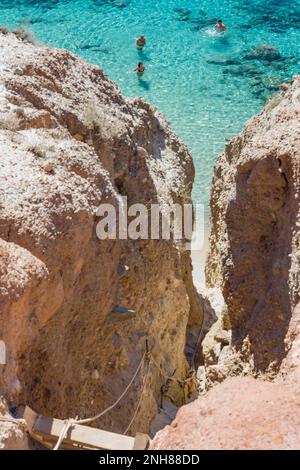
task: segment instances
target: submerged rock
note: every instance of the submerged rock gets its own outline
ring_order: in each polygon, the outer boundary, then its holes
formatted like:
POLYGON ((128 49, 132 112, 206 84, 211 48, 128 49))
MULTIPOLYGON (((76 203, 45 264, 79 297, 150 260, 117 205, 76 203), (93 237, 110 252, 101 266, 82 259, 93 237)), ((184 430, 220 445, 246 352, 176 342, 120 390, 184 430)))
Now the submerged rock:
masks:
POLYGON ((282 57, 278 49, 272 46, 266 45, 261 45, 251 50, 247 53, 244 55, 244 59, 249 60, 257 60, 270 62, 275 61, 282 59, 282 57))
POLYGON ((97 6, 108 5, 119 8, 124 8, 128 6, 130 4, 131 0, 93 0, 93 1, 97 6))
POLYGON ((240 65, 242 62, 240 59, 232 57, 221 55, 222 56, 217 56, 207 60, 206 62, 210 64, 212 64, 224 66, 236 65, 240 65))
POLYGON ((179 20, 182 21, 188 21, 192 12, 191 11, 191 10, 184 8, 174 8, 174 10, 177 15, 179 20))
POLYGON ((279 91, 282 81, 280 78, 276 77, 268 76, 270 77, 266 76, 262 79, 262 83, 265 88, 270 91, 279 91))
POLYGON ((174 8, 174 11, 177 15, 178 20, 186 22, 191 25, 193 30, 199 31, 209 26, 213 26, 217 21, 217 17, 210 17, 205 11, 201 10, 197 12, 192 12, 194 11, 184 8, 174 8))
MULTIPOLYGON (((26 4, 30 6, 37 6, 42 9, 45 10, 50 10, 56 7, 59 2, 59 0, 26 0, 26 4)), ((19 8, 20 6, 20 0, 1 0, 1 6, 5 8, 19 8)))
POLYGON ((251 27, 262 27, 275 33, 282 34, 288 29, 293 28, 297 29, 300 25, 299 4, 296 2, 292 3, 288 0, 268 0, 267 2, 263 2, 260 0, 253 0, 248 3, 239 3, 236 9, 245 16, 244 12, 246 12, 247 17, 251 18, 251 27))
POLYGON ((263 75, 263 71, 260 68, 253 64, 245 64, 241 65, 227 67, 223 72, 225 74, 229 74, 237 76, 245 76, 243 75, 250 77, 260 77, 263 75))

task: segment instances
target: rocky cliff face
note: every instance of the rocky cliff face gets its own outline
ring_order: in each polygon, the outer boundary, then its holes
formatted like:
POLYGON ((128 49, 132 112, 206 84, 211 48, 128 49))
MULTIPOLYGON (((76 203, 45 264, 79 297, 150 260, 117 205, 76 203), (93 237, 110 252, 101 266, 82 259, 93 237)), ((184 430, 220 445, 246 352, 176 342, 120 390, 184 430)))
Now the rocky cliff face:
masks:
MULTIPOLYGON (((197 298, 192 284, 190 256, 172 241, 156 240, 152 241, 100 240, 96 237, 97 207, 104 202, 118 207, 120 196, 127 196, 129 203, 190 203, 194 173, 192 161, 186 148, 169 129, 162 116, 142 100, 126 100, 98 67, 87 64, 65 50, 53 50, 27 43, 4 31, 0 36, 0 276, 0 339, 5 340, 7 351, 7 365, 2 367, 1 392, 12 404, 26 403, 39 412, 59 417, 92 416, 113 402, 124 389, 133 375, 145 350, 146 338, 153 355, 164 374, 185 379, 187 371, 184 349, 187 324, 198 319, 197 298)), ((130 432, 149 430, 149 424, 156 412, 156 403, 165 381, 158 369, 152 365, 146 381, 140 408, 130 432)), ((95 425, 122 433, 131 419, 142 390, 143 374, 140 374, 126 397, 118 407, 95 425)), ((177 404, 183 403, 192 390, 174 386, 167 394, 177 404)))
POLYGON ((188 450, 298 450, 300 445, 299 433, 300 417, 299 383, 298 387, 272 383, 248 377, 236 377, 227 380, 209 391, 207 395, 181 408, 171 426, 168 426, 157 434, 152 444, 151 449, 188 450))
POLYGON ((273 99, 260 114, 256 116, 247 124, 243 133, 228 144, 224 152, 218 160, 215 169, 211 199, 212 227, 208 260, 206 268, 208 287, 220 287, 224 298, 223 313, 204 344, 205 354, 209 358, 209 349, 215 346, 215 354, 211 361, 214 366, 214 375, 228 375, 228 367, 233 367, 233 374, 244 369, 258 375, 273 377, 277 374, 286 352, 285 339, 293 311, 299 300, 300 260, 299 241, 300 138, 300 78, 295 78, 293 84, 284 92, 273 99), (220 337, 218 348, 215 339, 216 335, 220 337))
POLYGON ((247 123, 242 134, 231 141, 217 161, 214 174, 211 201, 212 224, 206 274, 209 289, 204 310, 206 321, 213 323, 200 347, 198 378, 203 396, 181 409, 172 425, 158 433, 151 447, 156 449, 299 449, 299 426, 300 342, 299 302, 300 260, 300 205, 299 201, 300 179, 300 77, 294 77, 293 82, 267 104, 264 110, 247 123))

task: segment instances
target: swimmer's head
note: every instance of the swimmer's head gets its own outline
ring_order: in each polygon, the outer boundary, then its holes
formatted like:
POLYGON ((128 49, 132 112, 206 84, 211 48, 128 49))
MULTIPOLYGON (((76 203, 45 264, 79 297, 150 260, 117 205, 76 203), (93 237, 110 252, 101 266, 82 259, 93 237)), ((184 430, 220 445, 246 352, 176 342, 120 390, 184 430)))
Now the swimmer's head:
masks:
POLYGON ((218 24, 222 24, 222 20, 220 18, 218 21, 218 24))

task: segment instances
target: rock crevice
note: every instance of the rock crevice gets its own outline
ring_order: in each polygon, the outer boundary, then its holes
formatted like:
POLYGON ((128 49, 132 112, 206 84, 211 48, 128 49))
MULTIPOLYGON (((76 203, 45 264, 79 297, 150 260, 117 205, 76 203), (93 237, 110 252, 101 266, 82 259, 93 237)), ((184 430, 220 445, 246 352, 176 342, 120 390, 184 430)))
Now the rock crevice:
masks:
POLYGON ((216 162, 211 195, 211 229, 209 253, 206 268, 207 288, 203 306, 205 322, 209 325, 200 347, 198 377, 202 396, 179 410, 173 423, 157 434, 152 444, 152 449, 299 449, 299 370, 299 312, 300 248, 299 239, 300 213, 300 77, 294 77, 289 87, 285 86, 281 93, 266 105, 265 109, 246 124, 244 131, 230 142, 216 162))

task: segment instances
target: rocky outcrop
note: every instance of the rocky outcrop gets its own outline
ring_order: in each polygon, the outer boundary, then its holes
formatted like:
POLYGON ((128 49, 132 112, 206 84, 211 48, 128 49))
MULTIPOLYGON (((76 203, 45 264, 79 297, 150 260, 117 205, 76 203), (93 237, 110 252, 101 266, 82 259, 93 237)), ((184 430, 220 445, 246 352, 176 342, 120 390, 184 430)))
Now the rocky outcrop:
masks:
POLYGON ((285 385, 266 382, 252 378, 231 378, 211 390, 208 394, 181 408, 172 424, 158 433, 151 445, 151 449, 178 450, 287 450, 298 450, 300 446, 299 426, 300 422, 300 410, 299 388, 291 387, 285 385))
POLYGON ((26 425, 25 421, 21 420, 17 421, 13 419, 11 415, 7 404, 3 397, 0 397, 0 450, 28 450, 29 448, 28 436, 26 430, 26 425))
POLYGON ((264 45, 256 47, 247 53, 244 57, 247 60, 257 60, 270 62, 280 60, 282 57, 278 49, 274 47, 267 45, 264 45))
MULTIPOLYGON (((152 364, 143 389, 143 399, 130 433, 149 430, 149 425, 156 412, 156 402, 166 384, 161 373, 182 379, 186 377, 188 367, 184 355, 186 328, 189 322, 200 321, 196 294, 192 284, 190 255, 171 240, 98 240, 96 233, 98 218, 95 211, 102 202, 119 206, 121 196, 128 198, 128 203, 161 204, 190 203, 194 171, 191 158, 186 148, 170 130, 160 114, 141 99, 126 100, 98 67, 87 64, 65 50, 53 50, 24 42, 5 30, 0 36, 0 146, 0 337, 7 345, 7 364, 2 367, 0 392, 13 404, 27 403, 38 412, 63 418, 92 416, 117 399, 132 377, 144 353, 146 340, 161 371, 152 364)), ((142 390, 143 372, 118 407, 94 425, 123 433, 132 417, 142 390)), ((175 404, 182 404, 190 395, 194 386, 179 387, 174 382, 167 395, 175 404)))
POLYGON ((243 133, 230 142, 216 164, 211 198, 212 224, 206 274, 208 286, 203 309, 206 320, 212 323, 201 344, 198 360, 201 364, 197 374, 202 396, 192 403, 181 408, 172 424, 158 433, 152 443, 152 449, 299 449, 300 402, 299 398, 300 372, 300 309, 299 298, 300 264, 299 237, 300 215, 299 209, 300 169, 300 77, 295 77, 291 85, 282 87, 282 93, 269 102, 263 111, 247 124, 243 133))
POLYGON ((220 380, 231 374, 250 373, 271 378, 275 377, 287 352, 286 337, 293 311, 299 300, 300 264, 299 240, 300 138, 300 79, 295 77, 290 87, 270 101, 262 112, 249 121, 243 133, 230 142, 218 160, 215 168, 211 200, 212 224, 209 253, 206 271, 208 286, 221 289, 225 303, 221 316, 204 342, 204 355, 212 358, 212 373, 220 380), (226 343, 215 338, 226 338, 226 343), (215 354, 209 354, 208 349, 214 350, 215 354))

